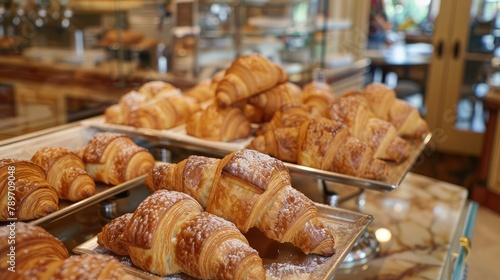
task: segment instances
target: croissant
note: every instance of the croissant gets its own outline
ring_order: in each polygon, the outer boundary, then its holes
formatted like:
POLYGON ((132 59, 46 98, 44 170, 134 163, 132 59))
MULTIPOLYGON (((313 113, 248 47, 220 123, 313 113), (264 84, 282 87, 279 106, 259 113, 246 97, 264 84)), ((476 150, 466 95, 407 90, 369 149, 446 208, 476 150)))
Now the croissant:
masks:
POLYGON ((215 103, 203 110, 195 113, 191 117, 186 124, 186 131, 188 135, 204 139, 215 141, 231 141, 241 138, 245 138, 249 136, 251 132, 251 124, 244 114, 241 109, 236 107, 218 108, 215 103))
POLYGON ((191 156, 177 164, 168 164, 156 166, 147 176, 145 184, 150 190, 167 189, 183 192, 195 198, 207 211, 234 223, 240 231, 247 232, 250 228, 255 227, 261 231, 269 238, 283 243, 290 242, 307 254, 311 253, 328 256, 333 255, 335 251, 334 246, 335 242, 331 228, 324 225, 318 216, 318 211, 314 203, 303 194, 292 187, 290 175, 282 161, 253 150, 245 149, 231 153, 222 159, 218 159, 200 156, 191 156))
POLYGON ((297 163, 298 159, 298 145, 299 129, 295 126, 288 127, 282 127, 267 130, 264 134, 259 135, 253 138, 246 148, 258 151, 280 159, 280 160, 292 163, 297 163))
POLYGON ((298 94, 293 91, 293 87, 294 87, 292 83, 287 82, 278 85, 270 89, 249 98, 248 103, 253 105, 263 111, 263 121, 269 121, 273 116, 275 112, 285 105, 297 105, 301 104, 298 94))
POLYGON ((103 246, 114 253, 121 256, 128 256, 129 254, 128 250, 126 245, 122 242, 121 237, 129 221, 132 216, 132 213, 127 213, 117 217, 112 220, 102 228, 101 232, 97 233, 97 240, 98 244, 103 246))
POLYGON ((169 83, 163 81, 157 80, 153 81, 150 81, 145 83, 140 87, 138 91, 146 96, 146 99, 150 99, 155 98, 155 96, 162 92, 169 92, 177 89, 176 88, 176 87, 169 83))
POLYGON ((0 212, 0 221, 7 221, 15 219, 25 221, 43 217, 58 210, 58 196, 56 190, 47 182, 45 173, 42 168, 30 161, 19 159, 13 159, 9 158, 0 160, 0 203, 1 207, 0 212))
POLYGON ((157 129, 168 129, 185 123, 190 116, 195 112, 201 109, 196 100, 190 97, 184 96, 178 91, 170 91, 168 92, 158 93, 155 98, 131 108, 128 121, 128 125, 139 127, 157 129))
POLYGON ((313 111, 314 115, 326 117, 328 116, 328 110, 331 104, 335 98, 334 93, 330 85, 322 82, 311 82, 305 85, 304 85, 303 89, 299 95, 301 102, 308 107, 313 111))
POLYGON ((376 117, 366 100, 358 93, 352 92, 344 95, 332 102, 329 112, 330 118, 336 121, 344 123, 347 127, 352 136, 357 138, 366 143, 373 149, 375 158, 399 162, 407 158, 409 154, 409 145, 405 140, 398 136, 396 129, 391 123, 382 119, 376 117))
POLYGON ((116 185, 120 184, 145 174, 150 170, 155 163, 154 156, 146 149, 137 145, 132 138, 124 134, 111 132, 101 132, 95 134, 84 147, 77 151, 78 155, 82 158, 86 165, 86 169, 93 179, 107 184, 116 185))
POLYGON ((263 135, 267 131, 285 127, 289 127, 300 126, 301 124, 314 117, 314 113, 310 109, 304 105, 285 105, 275 112, 275 113, 270 121, 259 126, 257 130, 255 131, 255 135, 263 135))
POLYGON ((288 75, 281 67, 259 54, 252 54, 241 56, 234 60, 230 67, 226 70, 223 78, 218 84, 215 95, 218 106, 222 107, 226 107, 234 103, 248 98, 264 91, 270 89, 279 84, 284 82, 288 79, 288 75))
POLYGON ((428 126, 424 119, 420 115, 419 111, 413 106, 403 100, 397 98, 394 90, 383 84, 379 83, 371 83, 362 89, 362 94, 366 99, 370 105, 376 116, 392 123, 395 127, 401 136, 411 138, 420 138, 429 132, 428 126))
POLYGON ((356 138, 351 136, 345 125, 326 118, 313 118, 300 126, 298 142, 298 163, 302 165, 329 171, 370 179, 378 179, 386 177, 388 170, 387 164, 383 161, 373 157, 373 150, 366 144, 356 138))
POLYGON ((63 261, 59 262, 58 266, 53 269, 48 277, 39 277, 38 273, 38 269, 28 272, 28 275, 38 275, 37 279, 91 279, 114 280, 120 280, 124 279, 127 280, 138 279, 126 271, 121 263, 116 259, 110 256, 97 254, 86 254, 84 255, 73 255, 63 261))
POLYGON ((1 279, 72 279, 131 279, 119 262, 110 256, 100 255, 94 255, 70 256, 68 250, 60 240, 53 236, 44 229, 40 227, 21 222, 17 222, 0 228, 0 240, 6 241, 0 244, 0 275, 1 279), (11 233, 15 231, 15 236, 11 233))
MULTIPOLYGON (((187 194, 164 190, 158 190, 141 202, 133 214, 119 217, 119 221, 112 220, 98 236, 98 242, 106 247, 110 242, 119 243, 127 249, 122 253, 128 253, 133 264, 146 271, 162 276, 183 272, 191 276, 204 279, 265 279, 265 270, 257 251, 250 247, 246 239, 233 224, 219 217, 203 211, 199 203, 187 194), (114 241, 118 237, 120 241, 114 241)), ((113 245, 107 248, 113 251, 113 245)), ((123 251, 120 247, 118 253, 123 251)))
POLYGON ((146 101, 147 97, 146 95, 137 91, 130 91, 121 97, 118 103, 110 106, 106 108, 104 112, 105 122, 109 123, 118 124, 123 124, 128 125, 128 122, 130 114, 131 108, 138 106, 146 101))
POLYGON ((47 173, 47 180, 51 186, 55 188, 60 198, 76 202, 96 194, 96 187, 93 178, 87 173, 85 164, 81 158, 76 154, 68 149, 63 147, 44 147, 39 150, 32 156, 31 161, 40 166, 47 173))
POLYGON ((198 102, 199 103, 205 102, 211 100, 215 98, 215 90, 212 84, 212 80, 205 80, 200 82, 196 85, 188 90, 184 91, 184 95, 192 98, 198 102))
POLYGON ((25 274, 31 269, 35 268, 40 259, 47 259, 48 262, 63 260, 69 257, 68 251, 64 244, 41 227, 35 226, 22 222, 13 222, 6 226, 0 227, 0 239, 2 242, 0 245, 0 272, 2 275, 1 279, 18 279, 25 274), (12 250, 12 245, 16 250, 12 250))
POLYGON ((352 137, 344 124, 321 117, 309 119, 298 126, 284 127, 267 131, 262 135, 256 136, 246 148, 251 149, 276 157, 281 160, 319 169, 370 179, 380 179, 387 176, 388 166, 384 161, 374 158, 373 151, 370 146, 354 137, 352 137))

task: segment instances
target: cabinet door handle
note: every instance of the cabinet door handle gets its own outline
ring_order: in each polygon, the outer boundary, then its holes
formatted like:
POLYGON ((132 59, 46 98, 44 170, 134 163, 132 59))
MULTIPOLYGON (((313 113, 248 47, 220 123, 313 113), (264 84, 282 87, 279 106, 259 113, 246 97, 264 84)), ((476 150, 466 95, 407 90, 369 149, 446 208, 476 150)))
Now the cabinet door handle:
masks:
POLYGON ((443 42, 441 39, 437 44, 437 46, 435 50, 436 54, 437 57, 440 58, 442 57, 443 51, 443 42))
POLYGON ((460 52, 460 48, 461 46, 459 41, 456 41, 453 48, 453 58, 456 59, 458 58, 460 52))

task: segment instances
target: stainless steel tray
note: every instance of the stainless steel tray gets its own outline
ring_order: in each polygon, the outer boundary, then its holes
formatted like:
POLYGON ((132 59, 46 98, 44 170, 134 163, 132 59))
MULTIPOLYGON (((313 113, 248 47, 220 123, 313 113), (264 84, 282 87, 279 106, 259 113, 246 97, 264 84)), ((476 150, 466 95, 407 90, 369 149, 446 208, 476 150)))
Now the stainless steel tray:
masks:
MULTIPOLYGON (((105 123, 102 116, 92 118, 82 121, 82 125, 88 126, 110 131, 115 131, 135 135, 140 135, 152 138, 162 144, 168 146, 180 147, 180 148, 223 156, 231 152, 244 148, 251 142, 252 138, 249 138, 231 142, 226 142, 208 141, 187 135, 183 126, 167 130, 161 130, 138 128, 122 125, 117 125, 105 123)), ((386 192, 396 189, 404 178, 432 137, 431 132, 421 139, 409 140, 410 148, 410 155, 406 160, 398 164, 389 162, 389 175, 382 180, 372 180, 318 169, 285 162, 285 164, 291 173, 296 173, 315 177, 319 179, 346 184, 362 188, 386 192)))
MULTIPOLYGON (((305 255, 297 248, 289 244, 282 244, 269 239, 257 230, 253 229, 245 234, 251 246, 258 251, 263 261, 267 276, 266 279, 332 279, 336 270, 367 227, 373 221, 373 216, 344 209, 336 208, 321 204, 317 205, 322 221, 333 228, 335 233, 336 249, 336 253, 330 257, 324 257, 316 255, 305 255)), ((143 279, 161 279, 160 277, 144 271, 134 266, 128 257, 118 256, 109 251, 105 248, 97 243, 97 238, 95 237, 74 248, 73 252, 77 254, 102 254, 114 256, 121 262, 130 273, 143 279)), ((165 279, 194 279, 184 274, 179 274, 162 278, 165 279)))
MULTIPOLYGON (((84 146, 90 139, 94 135, 102 130, 78 125, 68 127, 68 128, 45 134, 41 134, 36 137, 28 137, 11 144, 5 145, 0 147, 0 158, 16 158, 29 160, 35 152, 44 147, 65 147, 71 149, 75 149, 84 146)), ((106 199, 137 186, 142 185, 147 175, 144 175, 119 185, 113 186, 102 183, 96 183, 97 193, 94 195, 81 201, 73 203, 69 201, 59 200, 59 210, 43 217, 28 222, 35 225, 41 225, 62 218, 88 206, 106 199)))

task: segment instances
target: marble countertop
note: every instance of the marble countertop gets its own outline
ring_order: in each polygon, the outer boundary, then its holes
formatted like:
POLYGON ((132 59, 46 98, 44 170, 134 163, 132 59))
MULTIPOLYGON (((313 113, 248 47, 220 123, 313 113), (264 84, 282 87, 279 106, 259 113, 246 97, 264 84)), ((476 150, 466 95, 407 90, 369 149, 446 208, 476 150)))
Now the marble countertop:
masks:
POLYGON ((374 216, 374 220, 371 226, 380 245, 380 250, 378 254, 366 263, 352 267, 339 269, 335 275, 335 279, 441 279, 446 272, 446 267, 452 257, 452 245, 454 238, 460 230, 461 216, 467 202, 468 191, 464 188, 416 174, 409 173, 397 189, 389 193, 382 193, 368 190, 363 193, 359 205, 354 198, 340 205, 344 208, 357 209, 374 216))

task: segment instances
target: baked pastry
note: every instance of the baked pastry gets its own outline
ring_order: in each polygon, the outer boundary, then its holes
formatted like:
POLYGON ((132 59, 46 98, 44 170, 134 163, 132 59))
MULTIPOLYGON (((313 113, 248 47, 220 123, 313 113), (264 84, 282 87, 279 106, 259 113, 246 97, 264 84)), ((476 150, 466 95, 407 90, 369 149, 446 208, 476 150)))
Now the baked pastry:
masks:
POLYGON ((263 135, 267 131, 271 130, 275 130, 279 128, 299 126, 311 118, 315 116, 313 112, 309 108, 304 105, 286 105, 281 107, 278 111, 276 111, 272 118, 269 122, 262 124, 256 129, 255 133, 258 137, 258 135, 263 135))
POLYGON ((179 91, 162 92, 158 93, 155 98, 134 106, 130 108, 129 118, 126 123, 131 126, 138 127, 156 129, 169 129, 184 124, 193 113, 201 109, 200 105, 193 98, 182 95, 179 91))
POLYGON ((198 102, 199 103, 207 102, 214 99, 215 97, 215 90, 212 84, 212 80, 209 79, 201 81, 193 87, 183 92, 184 95, 192 98, 198 102))
POLYGON ((375 158, 397 162, 400 162, 409 156, 409 143, 398 135, 395 127, 389 122, 375 116, 365 98, 356 92, 350 92, 333 101, 329 111, 330 118, 338 122, 344 123, 347 127, 352 136, 357 138, 367 144, 373 149, 375 158))
MULTIPOLYGON (((31 270, 37 267, 40 260, 45 259, 46 266, 51 262, 62 261, 69 257, 69 252, 63 243, 58 239, 53 236, 44 229, 38 226, 34 226, 23 222, 17 222, 14 224, 0 227, 0 240, 2 240, 0 247, 0 271, 3 276, 2 279, 19 279, 26 275, 31 270), (12 265, 10 257, 14 253, 15 260, 13 264, 15 272, 9 269, 12 265), (11 252, 11 246, 15 246, 15 251, 11 252), (12 239, 15 243, 7 242, 12 239), (15 232, 14 237, 11 233, 15 232)), ((31 279, 26 276, 25 279, 31 279)))
POLYGON ((56 190, 47 182, 45 173, 42 168, 30 161, 19 159, 8 158, 6 159, 0 159, 0 221, 7 221, 14 218, 20 221, 27 221, 45 216, 58 210, 58 203, 59 199, 56 190))
POLYGON ((167 189, 183 192, 193 197, 209 212, 234 223, 241 232, 247 232, 250 228, 255 227, 261 231, 269 238, 282 243, 289 242, 301 249, 306 255, 311 253, 328 256, 335 254, 334 239, 332 229, 323 224, 318 215, 318 211, 314 203, 303 194, 292 187, 290 175, 282 161, 254 150, 244 149, 232 153, 221 159, 199 156, 191 156, 177 164, 158 165, 148 175, 145 183, 146 187, 152 190, 167 189))
POLYGON ((283 83, 288 80, 288 75, 281 67, 259 54, 255 53, 254 54, 244 55, 236 58, 226 71, 224 76, 218 84, 215 95, 218 106, 223 107, 227 107, 234 103, 248 98, 262 92, 270 89, 279 84, 283 83))
POLYGON ((99 132, 94 135, 85 146, 78 150, 77 154, 82 158, 86 165, 87 172, 97 181, 103 182, 107 184, 116 185, 120 184, 145 174, 150 171, 155 163, 154 157, 148 150, 142 147, 138 146, 130 136, 124 134, 111 132, 99 132))
POLYGON ((265 133, 254 138, 247 147, 270 155, 282 160, 310 167, 368 179, 381 179, 387 176, 388 170, 387 164, 383 161, 373 157, 373 150, 365 143, 356 138, 351 136, 348 130, 344 124, 325 118, 311 118, 298 126, 284 127, 267 131, 265 133))
POLYGON ((73 279, 134 279, 131 275, 126 272, 121 264, 115 259, 110 256, 93 254, 77 256, 70 256, 68 251, 64 244, 58 239, 41 227, 21 222, 18 222, 12 225, 0 227, 0 240, 6 240, 0 244, 1 261, 0 266, 2 279, 73 279), (8 240, 13 240, 12 231, 15 231, 15 243, 8 243, 8 240), (15 260, 12 264, 11 254, 15 253, 15 260), (12 251, 13 244, 15 244, 15 252, 12 251))
POLYGON ((161 81, 151 81, 142 85, 137 91, 133 90, 121 97, 118 103, 110 106, 104 110, 105 122, 116 124, 155 129, 168 129, 185 123, 191 114, 201 109, 197 101, 193 98, 182 94, 179 89, 168 83, 161 81))
POLYGON ((130 91, 121 97, 117 104, 114 104, 106 108, 104 112, 105 122, 109 123, 118 124, 129 125, 130 113, 133 108, 147 101, 148 95, 142 93, 138 91, 130 91))
POLYGON ((292 163, 297 163, 299 150, 299 134, 300 130, 298 126, 290 126, 288 127, 280 127, 266 130, 266 132, 253 138, 246 148, 258 151, 280 159, 280 160, 292 163))
POLYGON ((225 142, 248 137, 251 132, 251 124, 240 108, 236 107, 219 108, 213 103, 204 110, 194 113, 187 122, 186 129, 187 134, 196 137, 213 141, 223 141, 225 142))
POLYGON ((369 146, 358 139, 351 136, 345 125, 325 118, 314 118, 301 125, 298 140, 298 163, 302 165, 329 171, 370 179, 380 179, 386 177, 388 172, 387 164, 384 161, 374 158, 373 151, 369 146))
POLYGON ((129 254, 128 250, 126 245, 122 242, 121 237, 133 213, 127 213, 117 217, 112 220, 102 228, 101 232, 97 233, 97 240, 98 244, 103 246, 114 253, 121 256, 128 256, 129 254))
POLYGON ((302 104, 306 106, 311 109, 314 115, 325 117, 328 117, 328 110, 331 104, 335 98, 333 90, 330 85, 326 84, 327 83, 313 81, 305 85, 299 95, 302 104))
POLYGON ((103 241, 106 235, 112 233, 114 237, 107 237, 108 241, 118 236, 126 248, 133 264, 146 271, 162 276, 175 274, 183 272, 193 277, 205 279, 265 279, 265 271, 257 251, 250 247, 247 240, 232 223, 209 213, 202 211, 200 204, 187 194, 164 190, 160 190, 155 192, 142 201, 132 215, 119 217, 119 222, 111 222, 105 230, 98 235, 99 242, 105 246, 110 243, 103 241))
POLYGON ((263 113, 263 121, 269 121, 273 116, 282 106, 287 105, 297 105, 302 104, 298 94, 293 90, 294 86, 291 82, 287 82, 278 85, 270 89, 256 95, 248 99, 248 103, 260 109, 263 113))
POLYGON ((93 178, 87 173, 85 164, 81 158, 75 153, 64 147, 44 147, 39 150, 32 156, 31 160, 45 171, 47 176, 47 180, 50 184, 57 191, 59 198, 68 200, 74 202, 82 200, 96 194, 96 187, 93 178))
POLYGON ((35 275, 39 275, 34 279, 82 279, 123 280, 121 279, 127 280, 138 279, 126 271, 121 263, 116 259, 111 256, 98 254, 86 254, 82 255, 73 255, 63 261, 60 261, 57 266, 53 266, 50 277, 40 277, 39 269, 35 268, 31 271, 28 271, 28 276, 35 275))
POLYGON ((390 89, 387 85, 379 83, 371 83, 362 89, 361 94, 365 97, 376 116, 392 123, 401 136, 411 138, 420 138, 429 132, 428 126, 425 120, 420 115, 419 111, 415 107, 403 100, 397 98, 394 90, 390 89))
POLYGON ((152 80, 154 81, 150 81, 143 84, 139 87, 138 92, 145 95, 148 100, 156 97, 159 93, 164 92, 168 92, 177 90, 177 88, 171 84, 160 80, 152 80))

